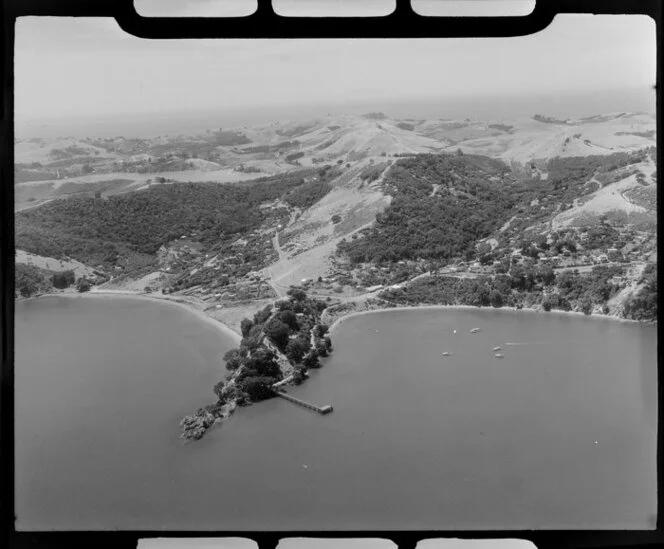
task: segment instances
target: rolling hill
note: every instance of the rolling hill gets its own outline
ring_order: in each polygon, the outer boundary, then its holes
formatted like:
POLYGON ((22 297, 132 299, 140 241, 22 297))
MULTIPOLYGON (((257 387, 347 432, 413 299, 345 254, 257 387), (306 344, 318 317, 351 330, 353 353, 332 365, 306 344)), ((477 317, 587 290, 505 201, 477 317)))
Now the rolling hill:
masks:
MULTIPOLYGON (((303 283, 329 299, 346 300, 367 294, 367 288, 405 283, 430 274, 492 280, 485 291, 501 293, 501 302, 578 309, 589 306, 580 296, 559 298, 560 287, 543 283, 541 271, 551 268, 558 274, 579 267, 590 274, 596 264, 622 265, 610 278, 616 293, 591 303, 596 312, 607 306, 612 314, 642 314, 629 305, 652 279, 643 275, 647 266, 656 263, 656 190, 655 119, 645 114, 615 113, 572 120, 552 119, 541 115, 515 120, 428 120, 394 119, 380 112, 362 116, 332 115, 309 120, 209 131, 200 135, 138 139, 122 138, 17 142, 17 247, 27 254, 66 260, 105 271, 113 288, 145 286, 198 297, 217 309, 285 294, 289 286, 303 283), (494 286, 499 277, 508 275, 516 286, 494 286), (523 268, 533 280, 524 286, 517 268, 523 268)), ((440 286, 430 284, 416 294, 422 299, 440 286)))

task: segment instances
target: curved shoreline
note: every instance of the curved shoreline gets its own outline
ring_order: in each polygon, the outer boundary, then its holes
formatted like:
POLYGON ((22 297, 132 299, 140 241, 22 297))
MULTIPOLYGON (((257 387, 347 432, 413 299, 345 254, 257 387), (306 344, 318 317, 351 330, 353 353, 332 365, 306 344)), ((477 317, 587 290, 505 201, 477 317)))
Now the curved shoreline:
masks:
POLYGON ((119 290, 100 290, 81 293, 65 292, 43 294, 39 296, 35 296, 34 299, 41 297, 65 297, 69 298, 88 297, 109 298, 115 296, 156 301, 164 303, 170 303, 183 309, 188 311, 201 320, 213 326, 222 333, 232 339, 234 344, 239 345, 242 338, 240 334, 227 325, 216 319, 208 315, 202 310, 198 308, 192 303, 174 298, 155 296, 119 290))
MULTIPOLYGON (((120 296, 171 303, 189 311, 203 321, 213 326, 232 339, 238 347, 242 339, 242 335, 226 324, 207 314, 193 303, 188 300, 167 296, 150 295, 123 290, 93 290, 85 293, 71 292, 53 292, 32 297, 27 299, 28 300, 51 296, 60 297, 81 297, 88 296, 105 297, 120 296)), ((530 314, 541 313, 542 309, 528 308, 517 309, 513 307, 480 307, 469 305, 429 305, 423 304, 411 306, 379 307, 370 310, 354 311, 349 311, 338 318, 329 326, 330 335, 339 328, 344 321, 352 317, 370 314, 383 313, 391 311, 460 310, 501 310, 515 313, 522 311, 530 314)), ((635 323, 640 324, 645 323, 637 320, 627 319, 609 315, 586 315, 582 312, 572 311, 550 310, 546 314, 573 316, 607 320, 623 323, 635 323)), ((652 322, 644 322, 648 325, 652 322)))
MULTIPOLYGON (((488 307, 480 307, 469 305, 417 305, 413 306, 379 307, 374 309, 361 311, 350 311, 338 318, 330 325, 329 329, 330 333, 339 328, 344 321, 352 317, 394 311, 456 310, 473 310, 480 311, 488 309, 494 311, 525 312, 529 314, 540 313, 541 309, 527 308, 517 309, 514 307, 502 307, 498 308, 488 307)), ((637 320, 625 319, 608 315, 586 315, 582 312, 572 311, 551 310, 545 314, 551 314, 581 317, 608 320, 624 323, 635 323, 640 324, 644 323, 637 320)))

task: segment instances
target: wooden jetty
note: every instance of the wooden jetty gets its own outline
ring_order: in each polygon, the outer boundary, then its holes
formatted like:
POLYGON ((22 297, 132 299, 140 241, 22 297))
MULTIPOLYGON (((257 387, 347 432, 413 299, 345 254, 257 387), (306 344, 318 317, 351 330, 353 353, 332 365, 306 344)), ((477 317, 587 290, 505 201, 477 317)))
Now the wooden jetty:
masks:
POLYGON ((275 392, 277 396, 298 405, 323 415, 333 412, 333 407, 329 405, 321 406, 317 406, 292 396, 292 395, 286 393, 282 390, 277 388, 275 392))

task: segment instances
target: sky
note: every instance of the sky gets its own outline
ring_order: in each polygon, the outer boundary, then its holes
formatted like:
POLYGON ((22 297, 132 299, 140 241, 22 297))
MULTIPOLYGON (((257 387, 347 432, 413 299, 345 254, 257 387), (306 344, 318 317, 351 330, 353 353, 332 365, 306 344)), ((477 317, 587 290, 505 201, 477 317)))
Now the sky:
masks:
MULTIPOLYGON (((336 105, 393 101, 417 102, 428 98, 443 101, 461 98, 478 103, 508 97, 521 97, 532 102, 532 97, 584 93, 588 95, 637 90, 647 92, 655 82, 655 23, 645 16, 558 15, 547 29, 526 37, 471 39, 218 40, 145 40, 125 34, 113 19, 36 17, 22 18, 17 22, 15 61, 15 117, 19 121, 196 111, 208 109, 247 110, 287 106, 336 105)), ((627 110, 617 102, 612 110, 627 110)))

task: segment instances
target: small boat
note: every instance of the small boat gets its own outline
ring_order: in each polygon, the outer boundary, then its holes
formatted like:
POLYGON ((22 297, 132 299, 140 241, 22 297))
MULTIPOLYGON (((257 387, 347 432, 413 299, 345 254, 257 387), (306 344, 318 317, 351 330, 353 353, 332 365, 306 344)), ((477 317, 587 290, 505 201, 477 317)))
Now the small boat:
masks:
POLYGON ((470 333, 476 333, 480 331, 480 328, 474 328, 470 330, 470 333))
POLYGON ((501 346, 497 346, 492 349, 495 352, 500 351, 502 350, 501 346))
POLYGON ((448 352, 443 352, 442 355, 443 356, 445 357, 450 356, 450 353, 448 352))
POLYGON ((500 353, 497 353, 493 356, 496 358, 504 358, 504 355, 500 353))

